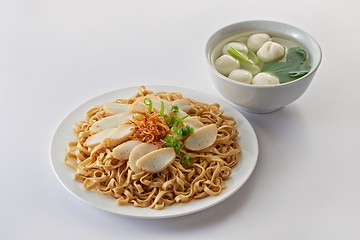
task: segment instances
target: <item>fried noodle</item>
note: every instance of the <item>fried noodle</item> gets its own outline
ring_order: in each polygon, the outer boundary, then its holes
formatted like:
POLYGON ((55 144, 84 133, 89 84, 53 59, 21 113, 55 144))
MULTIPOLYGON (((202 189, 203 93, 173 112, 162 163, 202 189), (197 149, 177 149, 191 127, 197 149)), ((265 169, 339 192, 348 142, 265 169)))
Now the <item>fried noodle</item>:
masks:
MULTIPOLYGON (((179 156, 165 169, 157 173, 151 173, 143 171, 136 173, 131 170, 127 159, 120 160, 113 157, 112 150, 115 146, 109 147, 94 146, 90 147, 84 145, 87 138, 91 136, 90 129, 93 124, 110 115, 100 106, 94 107, 87 112, 84 120, 75 124, 74 130, 78 141, 70 142, 67 147, 65 162, 68 166, 75 170, 75 179, 83 184, 85 190, 94 190, 101 194, 114 197, 119 205, 131 204, 137 207, 147 207, 159 210, 176 203, 185 203, 192 200, 217 195, 226 187, 225 180, 231 176, 232 168, 238 163, 240 156, 240 147, 238 143, 238 133, 235 119, 224 115, 219 104, 208 104, 189 99, 193 103, 193 107, 186 113, 190 115, 197 115, 203 124, 216 124, 218 130, 216 140, 211 146, 199 151, 192 151, 185 148, 181 148, 181 154, 188 154, 192 164, 186 168, 181 164, 179 156)), ((131 121, 134 133, 130 138, 160 145, 165 136, 170 132, 170 128, 163 119, 153 114, 137 114, 131 121)), ((153 94, 167 101, 172 101, 185 98, 180 93, 170 92, 153 93, 142 86, 134 96, 128 99, 119 99, 114 102, 132 104, 137 98, 153 94)))

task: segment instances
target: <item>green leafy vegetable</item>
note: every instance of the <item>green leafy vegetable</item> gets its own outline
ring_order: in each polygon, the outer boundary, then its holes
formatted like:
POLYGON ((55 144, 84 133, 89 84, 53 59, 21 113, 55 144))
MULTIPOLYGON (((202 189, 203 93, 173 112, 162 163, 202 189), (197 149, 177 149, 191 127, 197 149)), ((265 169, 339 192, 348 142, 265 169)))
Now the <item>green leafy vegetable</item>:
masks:
POLYGON ((286 62, 291 63, 304 63, 307 58, 307 54, 305 50, 299 47, 296 47, 288 49, 286 58, 286 62))
POLYGON ((240 62, 244 68, 251 72, 252 74, 256 74, 260 72, 260 68, 245 54, 232 47, 231 47, 227 50, 229 54, 240 62))
POLYGON ((289 72, 289 76, 295 78, 299 78, 306 75, 310 70, 310 66, 306 66, 305 68, 304 66, 304 70, 292 71, 289 72))
POLYGON ((265 62, 262 67, 261 71, 269 73, 277 77, 280 83, 285 83, 296 79, 305 75, 309 72, 311 67, 305 63, 307 58, 307 54, 305 50, 299 47, 289 48, 286 55, 286 62, 265 62))
POLYGON ((144 99, 144 104, 148 106, 148 114, 151 114, 152 112, 152 108, 153 104, 151 99, 147 98, 144 99))

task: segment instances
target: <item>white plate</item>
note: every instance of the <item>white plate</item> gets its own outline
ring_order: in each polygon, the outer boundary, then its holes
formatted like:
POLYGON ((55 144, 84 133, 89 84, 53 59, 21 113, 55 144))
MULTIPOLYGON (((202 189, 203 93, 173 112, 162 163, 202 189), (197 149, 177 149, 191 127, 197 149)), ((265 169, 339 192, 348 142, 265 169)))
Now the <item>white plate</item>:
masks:
POLYGON ((164 218, 180 216, 200 211, 219 203, 233 194, 245 183, 252 173, 255 167, 258 156, 258 143, 256 135, 251 125, 243 115, 224 101, 200 92, 184 88, 169 86, 146 86, 146 88, 155 92, 162 91, 174 91, 182 93, 186 97, 199 101, 207 103, 219 103, 225 114, 234 117, 237 121, 237 127, 240 134, 239 143, 242 150, 242 154, 239 162, 233 169, 231 177, 226 180, 227 188, 222 191, 218 196, 212 196, 182 204, 174 204, 162 210, 155 210, 147 208, 138 208, 131 205, 125 206, 117 206, 115 198, 103 196, 93 191, 88 191, 83 188, 82 184, 74 180, 74 171, 67 166, 64 161, 67 143, 76 139, 72 131, 75 123, 82 120, 85 116, 87 110, 98 105, 121 98, 129 98, 137 92, 137 87, 126 88, 103 94, 88 101, 81 105, 69 114, 59 125, 53 137, 50 150, 52 167, 58 178, 65 188, 85 202, 98 208, 111 212, 127 216, 143 218, 164 218))

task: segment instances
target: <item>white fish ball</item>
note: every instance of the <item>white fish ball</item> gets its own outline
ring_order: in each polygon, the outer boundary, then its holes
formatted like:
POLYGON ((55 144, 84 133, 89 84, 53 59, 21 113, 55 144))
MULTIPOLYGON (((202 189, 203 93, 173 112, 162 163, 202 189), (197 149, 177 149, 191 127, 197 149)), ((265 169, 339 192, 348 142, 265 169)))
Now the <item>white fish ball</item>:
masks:
POLYGON ((230 72, 236 69, 240 68, 240 62, 231 56, 229 55, 223 55, 216 59, 214 65, 216 70, 222 74, 226 76, 228 76, 230 72))
POLYGON ((232 47, 237 50, 245 54, 249 53, 248 52, 248 49, 245 44, 238 42, 230 42, 226 44, 225 44, 222 50, 223 55, 224 54, 228 54, 229 56, 228 49, 230 49, 230 47, 232 47))
POLYGON ((263 44, 271 40, 271 38, 268 34, 264 33, 255 33, 257 34, 250 35, 248 38, 247 43, 247 47, 254 52, 257 52, 263 44))
POLYGON ((253 77, 252 82, 253 85, 274 85, 279 84, 279 82, 278 78, 270 74, 265 72, 260 72, 262 73, 259 73, 253 77))
POLYGON ((250 84, 252 83, 253 76, 249 71, 242 69, 235 69, 229 74, 229 78, 239 82, 250 84))
POLYGON ((285 54, 285 50, 284 46, 274 42, 267 42, 257 51, 257 55, 260 60, 264 62, 276 61, 282 59, 285 54))

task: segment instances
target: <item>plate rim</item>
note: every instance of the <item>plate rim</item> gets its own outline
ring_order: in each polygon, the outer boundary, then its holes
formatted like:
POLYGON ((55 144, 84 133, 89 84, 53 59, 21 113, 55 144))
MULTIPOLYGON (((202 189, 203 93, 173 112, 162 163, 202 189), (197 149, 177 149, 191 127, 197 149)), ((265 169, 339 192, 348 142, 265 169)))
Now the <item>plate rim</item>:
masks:
MULTIPOLYGON (((222 202, 231 196, 241 188, 248 180, 252 174, 257 164, 259 152, 259 145, 255 130, 243 114, 224 100, 206 93, 196 90, 184 87, 165 85, 144 85, 147 89, 155 92, 164 91, 180 92, 184 97, 188 97, 198 101, 202 101, 193 96, 187 95, 199 94, 201 99, 204 98, 208 99, 208 103, 219 103, 221 109, 236 113, 235 119, 237 120, 237 129, 240 130, 240 123, 246 125, 246 129, 252 137, 253 144, 252 161, 246 175, 239 184, 236 184, 229 192, 228 188, 229 180, 233 179, 234 173, 225 182, 227 186, 218 196, 209 196, 203 199, 196 199, 188 203, 171 205, 162 210, 157 210, 146 208, 139 208, 135 207, 131 204, 124 206, 120 206, 116 205, 116 211, 111 208, 111 206, 105 207, 87 199, 74 190, 74 185, 81 186, 82 190, 86 196, 96 195, 95 198, 99 197, 99 202, 107 202, 110 200, 116 203, 114 198, 101 195, 95 191, 90 191, 86 190, 82 187, 82 183, 78 182, 74 179, 74 171, 67 166, 64 161, 65 155, 61 156, 54 156, 58 155, 56 151, 61 147, 56 145, 61 139, 61 133, 62 128, 71 124, 68 134, 71 135, 73 127, 76 122, 70 120, 75 117, 79 122, 82 118, 78 115, 83 114, 84 117, 87 109, 80 113, 80 111, 88 105, 96 106, 95 101, 99 104, 106 102, 102 99, 112 96, 108 101, 113 101, 120 98, 125 98, 120 93, 129 92, 130 97, 136 94, 137 90, 141 85, 136 85, 117 89, 103 93, 86 100, 69 112, 67 116, 60 121, 53 134, 50 145, 50 158, 51 166, 57 178, 66 190, 84 202, 92 206, 105 211, 128 217, 157 219, 164 218, 170 218, 187 215, 207 209, 222 202), (72 172, 71 178, 72 186, 69 186, 69 179, 64 179, 63 175, 57 165, 61 162, 63 167, 72 172), (190 204, 196 202, 203 201, 203 206, 191 208, 190 204), (121 211, 125 208, 131 208, 137 214, 121 211), (58 163, 54 161, 61 159, 63 160, 58 163), (115 97, 115 93, 119 93, 119 97, 115 97), (137 213, 142 211, 142 214, 137 213), (179 209, 181 211, 175 211, 179 209)), ((236 169, 242 163, 240 162, 232 169, 236 169)), ((65 151, 67 142, 63 147, 65 151)), ((244 149, 241 150, 243 155, 244 149)), ((241 131, 240 136, 241 139, 241 131)))

